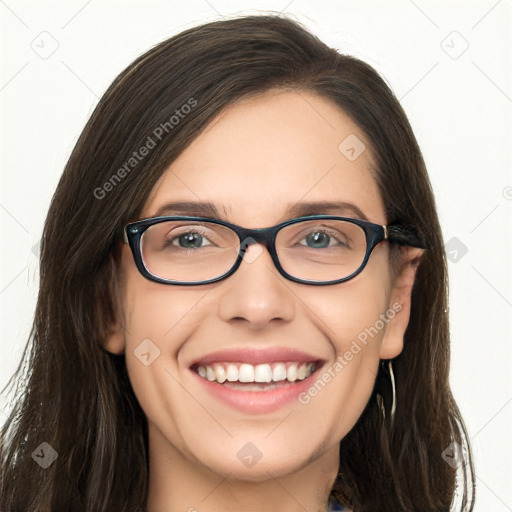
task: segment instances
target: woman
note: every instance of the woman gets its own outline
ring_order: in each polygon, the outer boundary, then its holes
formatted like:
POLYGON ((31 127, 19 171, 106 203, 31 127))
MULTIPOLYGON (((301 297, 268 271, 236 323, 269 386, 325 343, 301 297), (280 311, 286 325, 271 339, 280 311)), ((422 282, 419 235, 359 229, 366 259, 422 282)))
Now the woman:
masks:
POLYGON ((277 16, 249 16, 206 24, 186 31, 154 47, 122 72, 100 101, 72 153, 51 204, 42 239, 41 280, 25 387, 3 431, 1 510, 288 511, 305 510, 404 511, 473 510, 474 473, 466 431, 448 384, 449 352, 446 262, 434 199, 421 153, 403 110, 386 84, 369 65, 327 47, 295 22, 277 16), (456 495, 457 478, 462 479, 463 493, 456 495))

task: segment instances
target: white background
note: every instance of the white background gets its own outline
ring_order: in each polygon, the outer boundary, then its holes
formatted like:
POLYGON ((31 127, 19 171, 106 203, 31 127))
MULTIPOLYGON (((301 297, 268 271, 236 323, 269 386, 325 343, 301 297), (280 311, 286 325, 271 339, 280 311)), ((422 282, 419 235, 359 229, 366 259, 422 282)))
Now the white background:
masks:
MULTIPOLYGON (((477 512, 512 512, 512 435, 512 313, 512 0, 452 1, 397 0, 384 2, 354 1, 251 1, 193 0, 187 2, 90 0, 47 2, 9 0, 0 3, 1 44, 0 106, 1 110, 0 281, 1 330, 0 347, 0 387, 4 386, 16 366, 30 328, 38 286, 37 245, 52 194, 72 148, 98 100, 116 75, 147 48, 189 27, 236 13, 254 13, 266 10, 283 11, 296 17, 329 45, 368 61, 386 78, 407 112, 425 157, 435 193, 445 241, 458 244, 457 261, 449 261, 452 347, 451 385, 468 428, 477 461, 477 512), (461 243, 468 249, 465 255, 460 249, 461 243)), ((447 246, 453 259, 455 245, 447 246)), ((0 407, 0 422, 6 418, 0 407)))

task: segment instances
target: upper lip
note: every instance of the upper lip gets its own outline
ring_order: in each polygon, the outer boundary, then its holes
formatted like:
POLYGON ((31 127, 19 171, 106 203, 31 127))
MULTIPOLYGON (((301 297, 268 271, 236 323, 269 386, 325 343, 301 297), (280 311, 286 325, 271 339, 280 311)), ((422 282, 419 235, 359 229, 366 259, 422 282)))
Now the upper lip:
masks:
POLYGON ((293 348, 279 347, 266 349, 242 348, 220 350, 198 358, 193 361, 191 367, 216 363, 233 362, 246 363, 254 365, 267 363, 284 362, 317 362, 321 360, 320 358, 311 354, 293 348))

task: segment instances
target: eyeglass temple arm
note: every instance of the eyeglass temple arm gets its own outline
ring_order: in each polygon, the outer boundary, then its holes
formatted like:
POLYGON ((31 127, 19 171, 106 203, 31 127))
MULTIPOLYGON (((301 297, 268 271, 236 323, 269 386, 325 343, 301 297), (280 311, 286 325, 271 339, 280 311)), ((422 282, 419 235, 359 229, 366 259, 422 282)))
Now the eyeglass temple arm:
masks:
POLYGON ((426 249, 425 245, 415 233, 410 229, 406 227, 401 225, 396 224, 394 225, 385 226, 386 238, 390 241, 397 243, 401 245, 405 245, 413 247, 426 249))

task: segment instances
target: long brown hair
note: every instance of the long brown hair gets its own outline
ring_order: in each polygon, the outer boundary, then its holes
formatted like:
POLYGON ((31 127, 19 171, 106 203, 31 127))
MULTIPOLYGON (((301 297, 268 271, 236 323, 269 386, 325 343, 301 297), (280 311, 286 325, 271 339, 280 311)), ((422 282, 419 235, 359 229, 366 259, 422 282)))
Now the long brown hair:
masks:
POLYGON ((34 323, 20 366, 7 385, 17 382, 14 407, 2 430, 0 508, 4 511, 54 511, 59 510, 144 511, 148 492, 147 420, 131 388, 123 358, 101 349, 118 304, 117 267, 123 225, 137 219, 153 187, 167 167, 221 111, 239 99, 275 88, 313 92, 336 103, 363 131, 371 143, 375 164, 374 172, 386 210, 387 220, 411 226, 427 246, 413 287, 411 314, 402 352, 394 361, 397 407, 393 424, 381 415, 375 394, 381 394, 388 412, 392 401, 389 380, 380 370, 373 394, 357 423, 340 444, 340 470, 330 495, 359 512, 473 510, 474 472, 467 432, 449 387, 449 330, 447 306, 447 267, 434 199, 423 158, 403 109, 383 79, 367 64, 328 47, 294 21, 279 15, 237 17, 193 27, 159 44, 140 57, 116 78, 100 101, 75 146, 52 199, 41 243, 40 286, 34 323), (442 453, 452 442, 464 447, 466 456, 458 471, 462 486, 458 492, 457 469, 443 460, 442 453), (54 463, 45 470, 33 461, 32 453, 45 441, 59 454, 54 463), (141 158, 140 147, 150 145, 149 137, 154 144, 141 158), (136 151, 140 159, 130 160, 136 151))

